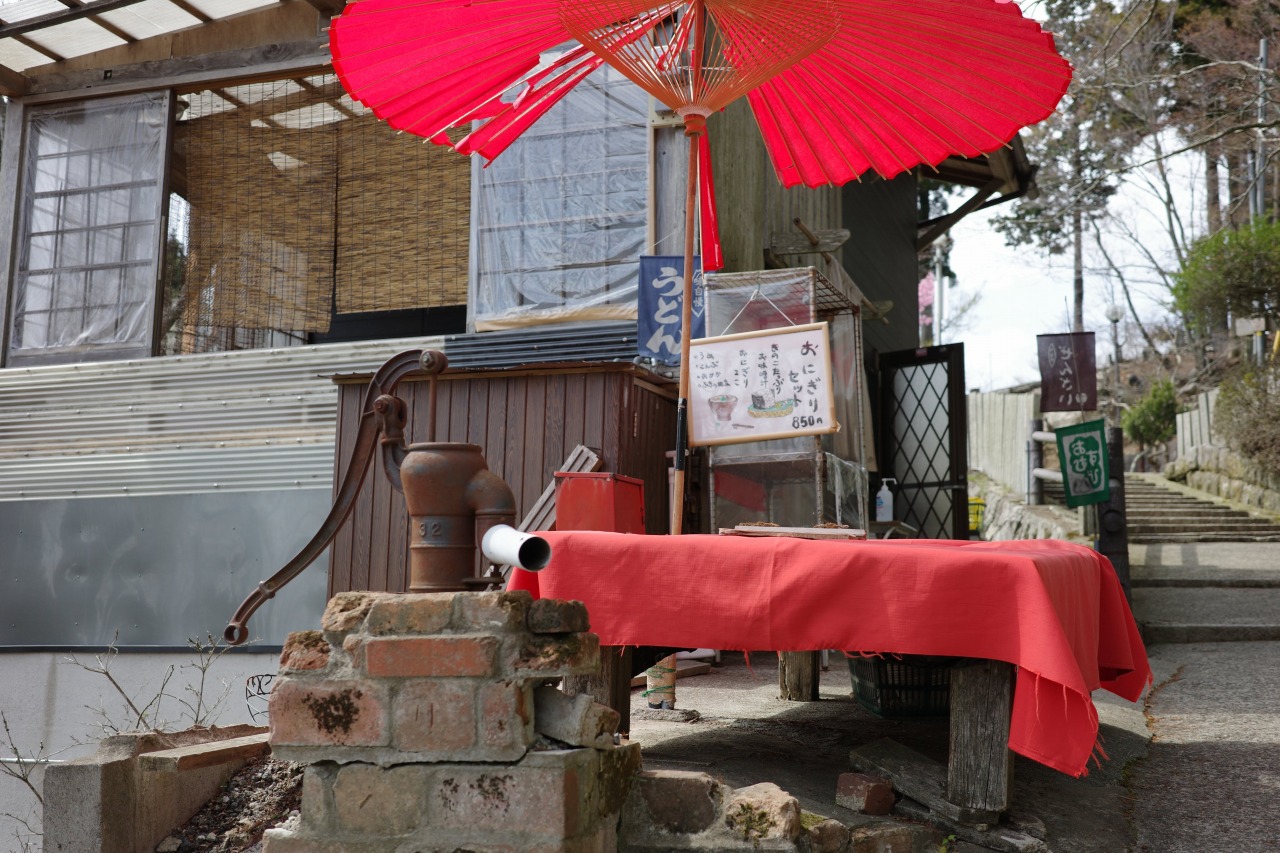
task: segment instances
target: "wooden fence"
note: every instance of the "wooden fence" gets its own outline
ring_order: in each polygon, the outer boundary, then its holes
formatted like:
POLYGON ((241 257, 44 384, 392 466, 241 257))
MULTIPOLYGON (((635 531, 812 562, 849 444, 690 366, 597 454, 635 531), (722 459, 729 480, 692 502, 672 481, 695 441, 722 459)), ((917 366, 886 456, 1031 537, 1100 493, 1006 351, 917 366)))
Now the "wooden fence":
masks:
POLYGON ((975 393, 967 396, 969 466, 1017 493, 1026 493, 1028 486, 1028 455, 1026 449, 1030 434, 1030 421, 1039 416, 1039 393, 975 393))
POLYGON ((1219 390, 1214 389, 1198 395, 1197 408, 1186 412, 1180 413, 1176 416, 1177 441, 1177 458, 1186 458, 1198 446, 1219 445, 1221 441, 1213 430, 1215 408, 1219 390))

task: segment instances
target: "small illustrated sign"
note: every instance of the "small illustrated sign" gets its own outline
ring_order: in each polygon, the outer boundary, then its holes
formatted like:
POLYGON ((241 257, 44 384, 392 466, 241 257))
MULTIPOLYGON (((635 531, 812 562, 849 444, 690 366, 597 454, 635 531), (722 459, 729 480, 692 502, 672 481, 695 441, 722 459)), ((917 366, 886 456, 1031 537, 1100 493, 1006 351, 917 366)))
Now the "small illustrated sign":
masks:
POLYGON ((1056 428, 1055 434, 1067 506, 1071 508, 1107 501, 1110 497, 1110 475, 1104 420, 1097 420, 1072 426, 1056 428))
POLYGON ((1041 376, 1041 412, 1067 411, 1095 411, 1097 407, 1097 385, 1094 332, 1037 335, 1038 358, 1041 376))
POLYGON ((831 376, 831 357, 827 323, 818 323, 693 340, 690 344, 690 444, 695 445, 716 445, 837 432, 831 376))
MULTIPOLYGON (((639 263, 638 316, 638 354, 666 364, 674 364, 680 361, 684 256, 665 256, 641 256, 639 263)), ((705 301, 703 276, 699 257, 694 256, 693 301, 691 308, 692 339, 705 335, 705 301)))

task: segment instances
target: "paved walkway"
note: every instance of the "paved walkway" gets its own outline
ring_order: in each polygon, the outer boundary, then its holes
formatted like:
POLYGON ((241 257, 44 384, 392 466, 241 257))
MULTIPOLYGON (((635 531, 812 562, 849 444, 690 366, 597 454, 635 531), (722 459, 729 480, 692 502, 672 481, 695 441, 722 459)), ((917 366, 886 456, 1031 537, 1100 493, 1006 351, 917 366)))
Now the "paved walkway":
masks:
POLYGON ((1134 609, 1147 634, 1156 684, 1145 702, 1152 739, 1146 758, 1134 762, 1128 782, 1133 798, 1134 849, 1140 853, 1250 852, 1280 850, 1280 543, 1207 543, 1136 546, 1133 550, 1134 609))

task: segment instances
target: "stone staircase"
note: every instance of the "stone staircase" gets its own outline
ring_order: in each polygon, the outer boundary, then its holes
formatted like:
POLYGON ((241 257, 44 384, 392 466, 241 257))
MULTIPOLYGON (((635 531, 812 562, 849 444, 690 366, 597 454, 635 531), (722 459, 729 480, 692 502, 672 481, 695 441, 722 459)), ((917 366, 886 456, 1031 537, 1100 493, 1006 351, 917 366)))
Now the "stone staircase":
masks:
POLYGON ((1164 485, 1163 479, 1152 475, 1127 474, 1125 480, 1129 541, 1136 544, 1153 543, 1216 542, 1280 542, 1280 524, 1262 517, 1252 515, 1206 498, 1198 498, 1187 491, 1164 485))

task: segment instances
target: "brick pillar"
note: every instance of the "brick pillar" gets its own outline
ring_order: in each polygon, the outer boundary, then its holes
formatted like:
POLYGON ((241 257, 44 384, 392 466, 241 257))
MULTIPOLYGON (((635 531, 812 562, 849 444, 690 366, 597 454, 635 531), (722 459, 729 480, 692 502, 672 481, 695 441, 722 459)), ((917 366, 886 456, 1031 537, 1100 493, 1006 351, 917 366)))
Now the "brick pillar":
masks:
POLYGON ((594 670, 599 664, 599 645, 581 603, 533 599, 525 592, 408 594, 342 593, 329 602, 320 631, 294 633, 287 639, 270 705, 272 749, 279 759, 307 763, 300 823, 295 830, 272 830, 267 834, 266 853, 368 853, 405 850, 578 851, 594 853, 616 849, 617 816, 640 761, 639 746, 614 747, 617 714, 591 702, 571 700, 541 682, 594 670))

